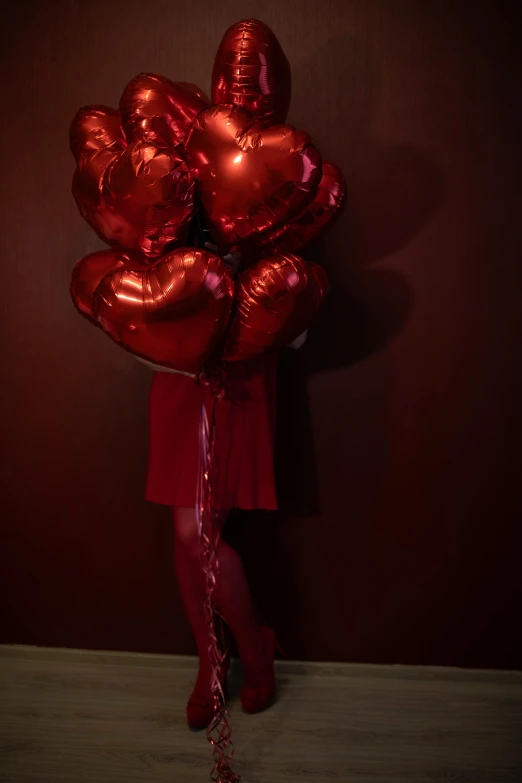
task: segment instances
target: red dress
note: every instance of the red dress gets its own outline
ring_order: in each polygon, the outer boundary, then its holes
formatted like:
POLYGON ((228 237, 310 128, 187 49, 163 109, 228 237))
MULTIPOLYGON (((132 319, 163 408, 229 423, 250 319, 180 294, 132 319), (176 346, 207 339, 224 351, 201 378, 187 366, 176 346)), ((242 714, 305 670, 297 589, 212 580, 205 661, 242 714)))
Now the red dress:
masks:
MULTIPOLYGON (((216 452, 218 475, 215 503, 216 508, 229 509, 234 508, 276 510, 277 504, 273 460, 273 452, 276 418, 276 376, 277 354, 267 354, 251 362, 230 363, 225 398, 216 402, 216 452)), ((210 414, 212 394, 208 387, 196 383, 192 378, 180 374, 156 372, 152 383, 149 402, 149 458, 146 493, 146 500, 171 506, 195 507, 198 460, 198 432, 202 397, 210 414)))

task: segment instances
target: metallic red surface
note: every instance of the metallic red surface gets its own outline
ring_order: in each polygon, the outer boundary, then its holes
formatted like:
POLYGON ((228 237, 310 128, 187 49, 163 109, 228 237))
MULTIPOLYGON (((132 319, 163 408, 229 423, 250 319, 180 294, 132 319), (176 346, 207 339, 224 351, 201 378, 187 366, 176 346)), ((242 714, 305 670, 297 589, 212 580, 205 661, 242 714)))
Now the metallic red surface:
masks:
POLYGON ((295 215, 299 214, 314 197, 321 177, 321 159, 306 133, 288 125, 279 125, 264 129, 247 111, 228 105, 216 105, 199 115, 193 126, 186 143, 186 159, 197 181, 197 191, 210 228, 221 254, 237 249, 248 258, 262 235, 280 227, 295 215))
POLYGON ((337 165, 329 161, 322 161, 322 176, 315 195, 313 199, 301 213, 267 234, 259 237, 256 250, 259 257, 270 255, 274 253, 296 253, 320 237, 330 228, 341 212, 345 204, 346 186, 343 174, 337 165))
POLYGON ((150 267, 141 269, 120 267, 104 278, 94 293, 93 308, 94 316, 107 334, 116 342, 129 351, 156 364, 197 375, 206 359, 222 338, 229 318, 233 296, 233 281, 225 264, 213 253, 192 248, 182 248, 171 252, 150 267))
POLYGON ((114 248, 125 250, 133 254, 135 258, 147 262, 153 261, 165 252, 167 245, 185 239, 193 212, 193 179, 180 155, 172 149, 145 142, 134 142, 121 152, 113 154, 106 150, 90 153, 81 158, 73 178, 73 194, 82 215, 101 238, 114 248))
POLYGON ((123 131, 128 141, 153 141, 160 144, 175 147, 182 144, 197 114, 209 106, 208 98, 195 85, 188 83, 176 83, 165 77, 154 73, 141 73, 128 83, 122 95, 119 106, 123 131))
POLYGON ((120 151, 124 149, 126 145, 121 126, 119 112, 115 109, 100 105, 82 107, 77 113, 70 126, 70 147, 77 163, 81 157, 93 152, 103 150, 120 151))
POLYGON ((264 125, 285 123, 290 101, 291 85, 290 65, 276 37, 270 28, 257 19, 247 19, 232 25, 225 33, 218 49, 213 67, 211 95, 213 104, 230 103, 249 111, 264 125))
POLYGON ((78 311, 94 324, 98 325, 92 310, 94 292, 104 276, 118 268, 130 265, 129 258, 111 249, 94 252, 79 260, 73 269, 70 290, 71 296, 78 311))
POLYGON ((70 127, 70 143, 77 165, 73 180, 73 194, 82 215, 101 238, 114 248, 130 252, 136 260, 150 262, 161 256, 169 246, 186 238, 193 211, 193 179, 178 149, 198 113, 208 105, 208 100, 195 84, 175 83, 157 74, 140 74, 126 86, 120 102, 120 111, 103 106, 87 106, 78 112, 70 127))
POLYGON ((247 360, 269 350, 274 350, 288 344, 308 328, 328 292, 328 282, 325 271, 318 264, 311 264, 294 255, 277 255, 261 261, 241 274, 236 295, 237 307, 228 334, 224 357, 228 361, 247 360))

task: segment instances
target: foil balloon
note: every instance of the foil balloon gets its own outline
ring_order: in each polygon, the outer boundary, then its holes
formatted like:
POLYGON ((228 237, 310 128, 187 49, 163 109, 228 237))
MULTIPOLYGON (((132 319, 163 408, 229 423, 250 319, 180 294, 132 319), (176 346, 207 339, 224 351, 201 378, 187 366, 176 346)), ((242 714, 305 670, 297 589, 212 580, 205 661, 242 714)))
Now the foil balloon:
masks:
POLYGON ((263 260, 251 267, 240 275, 236 298, 237 306, 229 328, 223 359, 227 361, 247 360, 289 344, 308 328, 318 311, 328 292, 329 286, 325 271, 319 265, 308 263, 297 256, 289 254, 279 254, 263 260))
POLYGON ((211 92, 213 104, 230 103, 250 111, 257 120, 264 125, 285 123, 290 102, 291 82, 289 63, 274 33, 261 21, 254 19, 247 19, 234 24, 225 33, 217 51, 213 68, 211 92))
POLYGON ((184 89, 191 92, 199 98, 204 104, 202 108, 208 108, 211 103, 210 99, 203 90, 196 85, 190 82, 177 81, 175 84, 184 89))
POLYGON ((101 238, 114 248, 129 252, 137 259, 150 262, 164 253, 168 245, 185 239, 194 208, 193 201, 194 182, 184 160, 174 149, 149 142, 136 141, 127 146, 123 136, 117 133, 115 115, 101 108, 87 107, 77 115, 71 127, 71 147, 77 160, 77 165, 73 178, 72 191, 81 214, 101 238))
POLYGON ((94 293, 93 302, 94 316, 105 332, 117 343, 134 354, 155 364, 190 373, 197 374, 205 361, 222 338, 229 319, 234 291, 234 284, 230 273, 223 261, 215 254, 193 248, 182 248, 170 252, 149 268, 129 268, 122 266, 104 277, 94 293))
POLYGON ((278 228, 300 212, 314 198, 321 176, 321 158, 307 134, 289 125, 279 125, 264 129, 247 111, 228 105, 217 105, 203 112, 197 118, 187 139, 185 147, 186 159, 197 181, 196 189, 213 237, 222 256, 237 249, 245 257, 251 255, 256 244, 263 235, 278 228))
POLYGON ((103 278, 116 269, 125 266, 132 266, 129 257, 110 249, 92 253, 78 261, 73 269, 70 288, 71 297, 75 306, 79 312, 94 324, 99 325, 93 314, 93 296, 96 289, 103 278))
POLYGON ((70 127, 70 147, 77 163, 83 155, 110 149, 112 153, 123 150, 126 144, 120 122, 120 116, 117 110, 101 105, 84 107, 78 111, 70 127))
POLYGON ((103 106, 87 106, 79 110, 71 124, 69 133, 71 150, 77 163, 77 167, 74 173, 72 191, 81 214, 104 240, 101 230, 98 226, 97 214, 102 208, 101 190, 105 173, 118 154, 124 151, 127 146, 121 128, 119 114, 116 110, 103 106))
POLYGON ((270 255, 277 253, 296 253, 317 239, 328 229, 332 226, 341 213, 345 203, 346 185, 343 174, 337 165, 329 161, 322 161, 322 176, 314 197, 304 210, 286 223, 262 236, 258 240, 255 252, 258 257, 270 255))
POLYGON ((196 116, 209 105, 208 98, 194 84, 173 82, 162 76, 152 73, 142 73, 135 77, 126 87, 120 100, 120 111, 122 127, 128 141, 149 141, 174 147, 182 144, 196 116))

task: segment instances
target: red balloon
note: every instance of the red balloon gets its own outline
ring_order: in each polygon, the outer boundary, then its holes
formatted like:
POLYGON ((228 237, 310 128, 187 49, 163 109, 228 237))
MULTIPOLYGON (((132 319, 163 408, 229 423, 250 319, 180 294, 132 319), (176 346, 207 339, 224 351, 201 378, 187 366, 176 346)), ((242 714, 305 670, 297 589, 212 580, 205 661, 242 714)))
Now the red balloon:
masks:
POLYGON ((87 152, 80 157, 73 179, 72 191, 81 214, 101 238, 114 248, 130 252, 138 260, 149 262, 162 255, 171 242, 185 240, 194 207, 193 201, 194 185, 193 178, 183 158, 173 149, 143 142, 134 142, 124 149, 119 142, 104 148, 87 152))
POLYGON ((70 126, 70 147, 77 163, 82 156, 102 150, 109 150, 114 153, 123 150, 126 144, 120 122, 120 116, 118 111, 109 107, 93 105, 81 108, 77 113, 70 126))
POLYGON ((225 33, 218 49, 213 67, 211 92, 213 104, 231 103, 249 111, 264 125, 284 123, 287 115, 290 102, 290 86, 291 80, 289 63, 274 33, 261 21, 254 19, 247 19, 234 24, 225 33))
POLYGON ((134 354, 156 364, 189 373, 198 373, 213 350, 222 338, 229 319, 234 292, 234 284, 230 273, 223 261, 213 253, 193 248, 181 248, 171 252, 148 268, 119 268, 103 278, 94 294, 93 311, 98 322, 106 333, 117 343, 134 354))
POLYGON ((345 203, 346 185, 343 174, 338 166, 332 162, 322 161, 322 177, 313 199, 300 214, 294 217, 285 224, 259 238, 255 250, 258 257, 270 255, 277 253, 294 253, 302 249, 321 236, 327 228, 331 228, 334 222, 340 214, 345 203))
POLYGON ((81 213, 101 238, 114 248, 131 253, 136 260, 150 262, 161 256, 171 244, 183 242, 187 236, 189 223, 193 214, 193 180, 184 160, 175 148, 181 145, 197 114, 208 105, 208 99, 194 84, 176 83, 156 74, 140 74, 126 86, 120 102, 120 112, 104 106, 88 106, 78 112, 70 128, 71 148, 78 164, 73 180, 73 193, 81 213))
POLYGON ((126 87, 120 100, 121 123, 128 142, 135 140, 153 142, 174 147, 182 144, 196 116, 209 106, 208 98, 194 85, 186 83, 175 83, 165 77, 152 73, 142 73, 135 77, 126 87))
POLYGON ((175 84, 184 89, 194 94, 205 104, 203 108, 208 108, 211 104, 210 99, 204 91, 196 85, 190 82, 177 81, 175 84))
POLYGON ((113 250, 109 249, 92 253, 78 261, 73 269, 70 290, 73 302, 78 311, 94 324, 99 325, 93 314, 93 296, 96 289, 103 277, 118 268, 132 265, 128 257, 113 250))
POLYGON ((197 118, 187 139, 185 149, 187 161, 197 180, 196 188, 211 232, 222 256, 236 249, 247 258, 261 237, 279 227, 301 212, 314 197, 321 177, 321 157, 306 134, 289 125, 279 125, 264 129, 248 112, 229 105, 217 105, 203 112, 197 118))
POLYGON ((223 358, 228 361, 235 361, 251 359, 263 353, 288 345, 308 328, 328 293, 329 286, 326 274, 319 265, 307 263, 297 256, 288 254, 274 256, 259 262, 240 275, 236 298, 237 305, 230 325, 223 358))

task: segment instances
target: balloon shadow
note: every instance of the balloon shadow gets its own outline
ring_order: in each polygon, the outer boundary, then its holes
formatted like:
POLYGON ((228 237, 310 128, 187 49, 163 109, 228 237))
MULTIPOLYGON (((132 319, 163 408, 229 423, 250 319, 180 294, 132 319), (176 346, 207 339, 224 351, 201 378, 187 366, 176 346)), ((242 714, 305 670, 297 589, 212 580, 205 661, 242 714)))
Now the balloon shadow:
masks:
POLYGON ((320 512, 319 508, 312 420, 308 390, 310 378, 316 374, 352 366, 381 350, 402 329, 411 306, 411 290, 404 278, 393 270, 384 269, 353 273, 349 283, 333 284, 328 298, 303 348, 298 351, 285 350, 280 357, 278 372, 278 417, 275 459, 278 499, 281 512, 300 517, 316 516, 320 512))
POLYGON ((278 435, 276 447, 276 461, 281 511, 307 517, 319 513, 310 409, 307 390, 310 376, 351 366, 382 350, 403 328, 411 308, 412 292, 405 278, 394 270, 368 268, 407 245, 418 233, 442 200, 443 188, 440 170, 429 152, 405 145, 390 147, 379 144, 371 135, 372 123, 378 101, 379 85, 378 68, 369 55, 367 44, 343 33, 332 38, 308 58, 294 66, 292 104, 289 120, 296 126, 307 130, 325 159, 332 159, 341 167, 347 182, 347 201, 344 213, 327 236, 300 254, 305 258, 322 265, 329 274, 331 290, 320 316, 310 332, 308 345, 294 356, 288 351, 281 351, 278 397, 278 435), (311 93, 311 85, 320 83, 323 87, 311 93))

